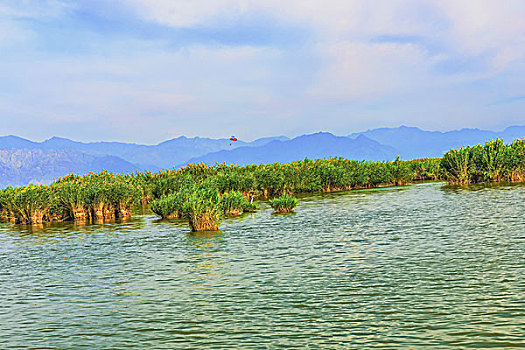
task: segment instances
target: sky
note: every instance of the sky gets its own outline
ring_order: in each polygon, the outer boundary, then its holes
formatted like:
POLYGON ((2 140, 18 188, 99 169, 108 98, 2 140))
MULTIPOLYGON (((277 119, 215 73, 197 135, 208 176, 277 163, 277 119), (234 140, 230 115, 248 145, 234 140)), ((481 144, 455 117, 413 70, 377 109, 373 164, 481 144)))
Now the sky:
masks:
POLYGON ((118 141, 153 144, 182 135, 221 138, 234 135, 243 140, 280 135, 294 136, 321 131, 342 135, 379 127, 415 126, 428 130, 448 130, 466 128, 501 130, 510 125, 525 125, 525 1, 521 0, 235 0, 0 0, 0 135, 16 135, 38 141, 57 136, 83 141, 118 141))

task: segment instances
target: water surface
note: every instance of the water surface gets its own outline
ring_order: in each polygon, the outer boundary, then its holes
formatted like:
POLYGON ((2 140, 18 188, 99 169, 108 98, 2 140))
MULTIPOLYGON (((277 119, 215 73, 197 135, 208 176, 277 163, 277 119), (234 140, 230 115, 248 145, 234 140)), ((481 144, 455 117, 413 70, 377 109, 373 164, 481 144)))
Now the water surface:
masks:
POLYGON ((439 183, 425 183, 402 188, 346 192, 301 196, 296 215, 273 215, 263 201, 259 212, 224 221, 218 233, 192 234, 184 222, 159 221, 151 214, 139 215, 129 222, 100 225, 57 224, 43 227, 0 226, 0 348, 67 349, 85 348, 90 349, 186 349, 317 348, 402 349, 525 348, 525 185, 485 185, 453 188, 439 183))

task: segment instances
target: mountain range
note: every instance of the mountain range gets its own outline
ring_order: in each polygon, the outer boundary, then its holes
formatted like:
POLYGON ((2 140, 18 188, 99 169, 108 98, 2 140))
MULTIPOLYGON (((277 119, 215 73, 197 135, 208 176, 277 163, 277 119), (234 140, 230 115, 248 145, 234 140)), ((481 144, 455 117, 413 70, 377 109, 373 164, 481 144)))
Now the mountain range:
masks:
POLYGON ((199 157, 192 158, 186 163, 196 163, 203 162, 207 164, 224 163, 242 165, 268 163, 272 163, 276 162, 287 163, 307 158, 314 159, 318 159, 339 156, 347 159, 381 161, 386 160, 390 160, 396 157, 397 152, 395 148, 390 146, 386 146, 365 136, 361 135, 354 139, 347 137, 336 136, 330 133, 322 132, 319 133, 300 136, 291 140, 275 140, 259 147, 239 147, 233 150, 223 150, 206 154, 199 157))
POLYGON ((95 156, 74 150, 52 150, 30 149, 14 149, 6 150, 0 149, 0 187, 26 185, 30 183, 48 183, 52 182, 59 177, 70 173, 85 174, 91 171, 96 172, 106 169, 116 173, 134 172, 140 170, 137 166, 118 157, 109 155, 95 156))
POLYGON ((191 139, 183 136, 162 142, 156 145, 145 145, 117 142, 80 142, 58 137, 53 137, 42 142, 35 142, 15 136, 0 137, 0 188, 10 185, 15 186, 31 183, 48 183, 59 177, 72 172, 79 174, 105 169, 114 173, 131 172, 144 169, 155 171, 165 168, 181 167, 189 163, 202 162, 212 165, 216 163, 224 163, 241 165, 280 162, 289 162, 306 158, 315 159, 339 156, 351 159, 380 161, 393 159, 397 156, 406 159, 429 157, 439 157, 452 148, 481 143, 498 137, 508 142, 525 136, 525 126, 513 126, 499 132, 476 129, 464 129, 445 132, 427 131, 414 127, 401 126, 396 128, 382 128, 369 130, 344 136, 336 136, 326 132, 304 135, 291 139, 284 136, 262 138, 251 142, 196 137, 191 139))
POLYGON ((352 134, 347 136, 353 138, 359 136, 365 136, 382 144, 396 148, 400 156, 404 159, 410 159, 430 157, 440 157, 447 151, 452 148, 461 147, 467 145, 474 145, 485 142, 491 139, 501 138, 506 142, 511 142, 516 139, 525 137, 525 126, 511 126, 500 132, 491 131, 476 129, 464 129, 445 132, 433 131, 425 131, 415 127, 402 126, 395 128, 380 128, 352 134))
POLYGON ((262 138, 249 143, 241 141, 232 142, 227 139, 193 138, 188 138, 184 136, 165 141, 156 145, 141 145, 132 143, 110 142, 94 142, 88 143, 73 141, 65 138, 53 137, 42 142, 35 142, 11 135, 11 136, 0 137, 0 149, 57 150, 74 150, 95 156, 108 155, 119 157, 134 164, 139 168, 153 170, 158 170, 162 168, 171 168, 191 158, 217 151, 234 149, 238 147, 257 147, 275 140, 287 140, 288 138, 283 136, 262 138))

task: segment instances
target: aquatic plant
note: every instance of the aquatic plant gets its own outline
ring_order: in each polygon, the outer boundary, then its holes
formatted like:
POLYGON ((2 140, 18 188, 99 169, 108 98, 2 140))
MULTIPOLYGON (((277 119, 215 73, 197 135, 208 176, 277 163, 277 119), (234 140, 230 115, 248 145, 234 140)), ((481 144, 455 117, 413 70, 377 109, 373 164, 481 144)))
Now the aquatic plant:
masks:
POLYGON ((293 212, 298 203, 298 201, 295 197, 291 196, 286 193, 285 193, 279 197, 271 199, 269 201, 270 206, 273 208, 276 213, 288 213, 293 212))
POLYGON ((478 145, 471 147, 465 147, 448 151, 441 160, 440 165, 443 176, 449 183, 458 184, 463 184, 481 182, 522 181, 525 177, 524 165, 525 159, 525 154, 524 149, 525 139, 516 140, 508 146, 501 139, 497 139, 486 142, 485 145, 478 145))
POLYGON ((170 219, 183 218, 185 214, 184 211, 185 197, 183 192, 176 192, 168 195, 160 199, 153 201, 150 206, 152 211, 156 214, 160 216, 164 219, 170 219))
POLYGON ((224 194, 220 198, 220 204, 224 215, 230 216, 235 215, 240 215, 243 211, 245 207, 249 204, 245 197, 241 193, 237 191, 232 191, 224 194))
POLYGON ((164 218, 188 218, 192 229, 207 229, 216 227, 221 216, 257 210, 257 206, 245 199, 260 196, 288 196, 295 193, 325 192, 398 185, 402 185, 419 180, 443 180, 457 184, 476 182, 525 181, 525 139, 517 140, 509 145, 498 139, 481 145, 450 150, 440 159, 422 159, 403 161, 398 158, 392 162, 369 162, 335 158, 312 160, 306 159, 284 164, 279 163, 241 166, 229 164, 210 166, 203 164, 190 164, 179 169, 165 170, 153 173, 147 171, 124 175, 114 175, 105 171, 81 176, 73 174, 62 177, 49 186, 30 186, 0 190, 0 219, 21 223, 36 223, 68 220, 85 221, 98 221, 129 217, 134 204, 151 205, 152 211, 164 218))
POLYGON ((443 178, 443 177, 440 165, 441 159, 439 158, 425 158, 412 160, 406 162, 409 166, 413 174, 413 180, 438 180, 443 178))
POLYGON ((488 141, 484 146, 479 145, 471 148, 472 156, 475 166, 475 175, 480 179, 475 182, 498 182, 506 179, 510 169, 509 154, 510 148, 506 146, 501 139, 488 141))
POLYGON ((471 148, 469 147, 464 147, 459 149, 454 149, 447 151, 441 160, 440 166, 443 172, 445 179, 454 184, 463 184, 471 182, 472 171, 475 166, 472 159, 471 148))
POLYGON ((525 180, 525 138, 516 140, 510 144, 509 149, 509 158, 508 160, 510 164, 510 181, 521 181, 525 180))
POLYGON ((23 188, 20 188, 9 192, 7 200, 7 205, 10 215, 16 223, 29 224, 39 224, 44 222, 45 219, 49 214, 50 205, 52 193, 47 188, 47 186, 39 185, 41 186, 30 185, 23 188))
POLYGON ((390 163, 391 181, 392 181, 394 185, 399 186, 404 185, 408 183, 412 180, 414 176, 411 170, 409 165, 407 163, 400 160, 399 155, 395 161, 390 163))
POLYGON ((243 207, 243 212, 249 213, 250 212, 254 212, 258 210, 259 208, 257 204, 252 202, 246 202, 243 207))
POLYGON ((189 225, 192 231, 214 231, 218 230, 218 226, 220 219, 222 209, 218 193, 215 187, 211 186, 208 184, 201 184, 190 194, 185 203, 185 215, 187 215, 189 221, 189 225))

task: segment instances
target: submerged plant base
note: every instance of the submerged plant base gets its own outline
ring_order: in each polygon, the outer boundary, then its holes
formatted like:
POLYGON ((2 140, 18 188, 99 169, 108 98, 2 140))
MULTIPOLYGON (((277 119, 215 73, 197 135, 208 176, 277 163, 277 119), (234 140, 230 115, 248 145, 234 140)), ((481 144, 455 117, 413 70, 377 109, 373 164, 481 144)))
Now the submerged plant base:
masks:
POLYGON ((177 212, 164 216, 162 216, 162 220, 163 219, 173 220, 182 218, 182 216, 177 212))
POLYGON ((118 218, 130 218, 132 215, 131 209, 130 208, 126 208, 122 207, 120 208, 119 209, 117 215, 118 218))
POLYGON ((72 212, 73 216, 73 218, 77 221, 86 221, 90 219, 90 214, 88 210, 83 208, 73 208, 72 212))
POLYGON ((294 212, 294 208, 280 208, 275 210, 275 213, 279 214, 286 213, 292 213, 294 212))
POLYGON ((238 209, 234 209, 232 210, 227 211, 226 210, 225 215, 230 216, 237 216, 241 215, 241 211, 238 209))
POLYGON ((217 216, 209 213, 205 213, 196 217, 190 217, 189 222, 190 227, 192 231, 218 231, 218 223, 217 216))

